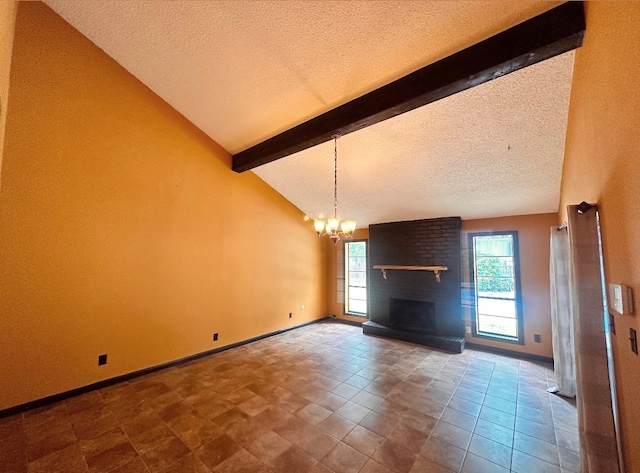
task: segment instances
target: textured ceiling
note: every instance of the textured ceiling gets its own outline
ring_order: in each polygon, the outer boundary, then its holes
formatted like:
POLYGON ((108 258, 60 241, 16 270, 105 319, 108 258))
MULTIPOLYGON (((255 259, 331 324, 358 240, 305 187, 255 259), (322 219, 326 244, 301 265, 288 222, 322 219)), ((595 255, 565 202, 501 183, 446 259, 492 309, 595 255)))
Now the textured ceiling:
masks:
MULTIPOLYGON (((253 1, 50 1, 45 2, 150 88, 231 153, 236 153, 284 130, 555 6, 555 2, 539 1, 253 1)), ((573 53, 568 53, 344 137, 339 142, 340 215, 358 219, 358 227, 380 222, 456 215, 475 218, 557 211, 573 58, 573 53)), ((333 212, 333 143, 327 143, 255 169, 257 174, 311 217, 333 212)))

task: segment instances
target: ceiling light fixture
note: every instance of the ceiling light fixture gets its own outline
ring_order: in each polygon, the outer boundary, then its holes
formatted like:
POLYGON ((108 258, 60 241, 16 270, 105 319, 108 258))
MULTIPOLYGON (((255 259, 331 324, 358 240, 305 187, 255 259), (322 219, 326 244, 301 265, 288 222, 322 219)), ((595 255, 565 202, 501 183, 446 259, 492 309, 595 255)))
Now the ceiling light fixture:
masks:
POLYGON ((352 239, 356 226, 356 220, 346 220, 341 223, 337 213, 338 202, 337 197, 337 140, 341 135, 337 133, 331 136, 334 140, 334 216, 326 221, 319 219, 314 220, 314 227, 319 237, 326 235, 333 241, 334 245, 343 238, 348 239, 352 239))

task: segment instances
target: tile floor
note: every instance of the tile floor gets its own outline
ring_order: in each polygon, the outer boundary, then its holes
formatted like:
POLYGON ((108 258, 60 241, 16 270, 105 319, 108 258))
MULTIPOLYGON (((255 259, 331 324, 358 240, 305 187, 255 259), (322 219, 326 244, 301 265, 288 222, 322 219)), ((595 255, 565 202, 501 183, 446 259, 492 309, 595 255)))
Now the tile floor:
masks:
POLYGON ((315 324, 136 379, 17 416, 0 419, 0 472, 118 472, 206 473, 210 472, 415 473, 499 473, 503 472, 534 473, 579 471, 575 406, 545 391, 554 376, 548 365, 469 350, 460 355, 451 355, 417 345, 363 335, 358 327, 330 322, 315 324))

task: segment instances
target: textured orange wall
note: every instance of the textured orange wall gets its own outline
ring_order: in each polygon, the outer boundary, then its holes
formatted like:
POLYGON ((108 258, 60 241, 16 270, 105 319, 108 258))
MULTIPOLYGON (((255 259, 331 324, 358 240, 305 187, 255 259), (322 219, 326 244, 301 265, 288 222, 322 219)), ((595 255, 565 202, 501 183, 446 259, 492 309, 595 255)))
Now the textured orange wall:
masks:
POLYGON ((0 1, 0 178, 3 152, 4 134, 6 119, 7 109, 11 59, 15 21, 17 6, 17 1, 0 1))
POLYGON ((326 251, 302 213, 252 173, 238 174, 230 171, 230 157, 227 153, 42 3, 20 2, 17 15, 0 202, 0 381, 0 405, 1 409, 325 316, 327 312, 326 251), (107 352, 108 365, 97 367, 97 356, 107 352), (212 332, 220 332, 219 342, 212 342, 212 332))
MULTIPOLYGON (((587 30, 584 45, 576 54, 567 136, 560 205, 561 221, 565 218, 567 205, 588 201, 598 203, 601 217, 605 273, 607 281, 627 285, 633 289, 636 300, 636 314, 640 309, 640 207, 636 203, 640 178, 640 89, 637 84, 640 73, 640 2, 588 2, 587 7, 587 30)), ((640 472, 640 402, 640 358, 631 352, 629 342, 629 327, 639 331, 638 315, 616 317, 616 334, 612 337, 627 473, 640 472)))
MULTIPOLYGON (((523 301, 523 312, 525 345, 492 341, 467 334, 466 339, 472 343, 548 357, 553 357, 551 330, 551 318, 549 265, 550 249, 549 244, 551 227, 557 224, 557 214, 541 214, 537 215, 517 216, 490 219, 466 220, 462 222, 463 232, 496 231, 518 231, 521 285, 523 301), (541 343, 534 343, 534 334, 541 334, 541 343)), ((466 324, 470 326, 471 320, 467 317, 466 324)))

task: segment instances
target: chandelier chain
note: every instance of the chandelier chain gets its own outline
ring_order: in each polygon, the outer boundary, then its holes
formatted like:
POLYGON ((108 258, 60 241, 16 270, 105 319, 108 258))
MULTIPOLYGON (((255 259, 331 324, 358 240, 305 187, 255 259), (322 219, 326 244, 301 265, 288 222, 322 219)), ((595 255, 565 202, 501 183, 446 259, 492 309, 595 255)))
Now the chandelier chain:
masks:
POLYGON ((333 135, 334 139, 334 218, 337 218, 337 208, 338 204, 337 191, 337 142, 338 134, 333 135))

